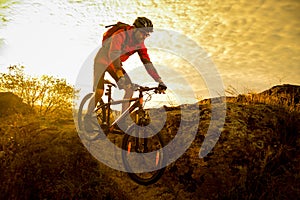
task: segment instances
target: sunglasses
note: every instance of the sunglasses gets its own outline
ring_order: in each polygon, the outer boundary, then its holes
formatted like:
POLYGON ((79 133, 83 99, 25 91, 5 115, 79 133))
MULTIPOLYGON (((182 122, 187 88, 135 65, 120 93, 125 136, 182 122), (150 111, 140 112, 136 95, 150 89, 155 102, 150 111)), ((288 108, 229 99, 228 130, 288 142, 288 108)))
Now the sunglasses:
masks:
POLYGON ((151 35, 147 32, 142 30, 138 30, 144 35, 142 36, 149 37, 151 35))

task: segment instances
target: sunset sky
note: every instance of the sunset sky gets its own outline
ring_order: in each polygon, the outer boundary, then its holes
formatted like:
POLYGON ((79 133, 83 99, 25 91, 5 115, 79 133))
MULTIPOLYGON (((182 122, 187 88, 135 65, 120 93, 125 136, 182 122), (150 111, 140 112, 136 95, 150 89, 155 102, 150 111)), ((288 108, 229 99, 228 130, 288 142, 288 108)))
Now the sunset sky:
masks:
MULTIPOLYGON (((171 52, 164 49, 168 44, 163 41, 157 42, 158 34, 151 36, 146 43, 150 46, 156 41, 159 49, 149 48, 150 57, 166 84, 180 95, 184 96, 184 85, 189 84, 193 90, 196 97, 206 97, 210 95, 207 91, 208 84, 202 76, 205 76, 206 72, 197 73, 191 63, 179 52, 187 50, 183 53, 195 58, 213 63, 223 82, 225 89, 232 87, 242 93, 251 91, 260 92, 274 85, 287 83, 300 85, 300 1, 296 0, 204 0, 198 1, 152 0, 138 1, 104 0, 100 1, 94 0, 52 0, 46 1, 38 0, 6 1, 0 0, 0 71, 4 73, 9 65, 20 64, 26 66, 26 72, 34 75, 47 74, 62 78, 66 78, 69 83, 75 84, 84 63, 93 64, 87 61, 88 56, 92 61, 93 53, 101 44, 101 37, 105 30, 104 26, 120 21, 132 24, 136 16, 145 16, 151 19, 158 33, 160 29, 169 31, 181 36, 172 39, 172 44, 177 47, 171 52), (191 48, 185 37, 195 42, 191 48), (193 49, 200 49, 204 52, 199 56, 193 49)), ((123 65, 127 71, 134 71, 132 79, 151 81, 145 70, 136 67, 141 65, 136 55, 123 65)), ((86 87, 90 87, 91 83, 87 83, 86 87)))

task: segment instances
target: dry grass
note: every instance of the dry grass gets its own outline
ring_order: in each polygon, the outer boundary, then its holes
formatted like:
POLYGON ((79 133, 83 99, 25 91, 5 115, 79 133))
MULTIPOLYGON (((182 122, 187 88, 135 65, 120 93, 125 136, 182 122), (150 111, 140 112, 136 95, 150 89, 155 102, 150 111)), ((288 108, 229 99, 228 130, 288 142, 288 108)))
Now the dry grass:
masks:
MULTIPOLYGON (((284 92, 273 92, 269 93, 255 93, 227 98, 228 105, 225 125, 221 136, 211 155, 200 162, 196 154, 186 154, 179 159, 173 167, 166 171, 165 176, 173 177, 168 184, 176 186, 181 183, 186 191, 191 192, 195 198, 200 196, 209 199, 295 199, 300 195, 299 184, 300 174, 299 155, 300 137, 300 117, 298 97, 298 93, 284 92), (179 169, 174 174, 174 166, 179 169), (287 98, 292 100, 281 100, 287 98)), ((108 174, 99 170, 98 161, 93 158, 83 146, 77 134, 71 116, 63 119, 57 116, 44 118, 39 118, 33 114, 17 114, 0 118, 0 171, 0 199, 126 199, 126 195, 119 189, 126 186, 111 181, 108 174)), ((199 131, 191 149, 197 149, 203 140, 206 128, 210 121, 210 108, 209 101, 204 101, 201 110, 201 119, 199 131)), ((176 124, 181 120, 175 108, 168 108, 168 114, 174 114, 165 133, 176 133, 176 124)), ((175 193, 179 192, 175 188, 171 190, 175 193)))
MULTIPOLYGON (((299 183, 300 173, 300 156, 299 152, 300 140, 299 136, 300 132, 300 86, 283 85, 274 87, 269 90, 259 93, 251 92, 247 94, 237 94, 237 91, 232 88, 227 92, 232 96, 226 98, 229 107, 240 106, 241 112, 238 117, 238 120, 242 120, 247 126, 247 133, 243 133, 244 136, 235 137, 239 132, 229 131, 226 139, 228 144, 223 144, 222 148, 226 148, 227 145, 232 146, 236 146, 235 152, 240 150, 238 172, 244 171, 241 176, 239 185, 233 187, 228 191, 219 195, 218 198, 227 199, 296 199, 300 194, 300 187, 299 183), (250 148, 252 144, 259 142, 263 145, 259 147, 259 153, 250 148), (238 147, 237 142, 248 140, 242 147, 238 147), (264 138, 257 142, 255 137, 264 138), (257 134, 254 138, 250 139, 249 136, 253 137, 253 133, 257 134), (250 155, 255 155, 252 159, 250 155), (271 113, 267 114, 270 110, 271 113), (264 129, 269 131, 263 131, 264 129)), ((232 122, 232 116, 228 115, 227 118, 232 122)))
POLYGON ((124 199, 124 195, 119 192, 117 185, 109 180, 102 172, 98 170, 98 163, 85 149, 82 145, 76 131, 71 117, 64 120, 38 119, 33 115, 15 115, 1 119, 0 132, 0 158, 1 162, 0 171, 0 186, 1 190, 0 195, 0 199, 124 199))
POLYGON ((246 94, 239 94, 238 91, 233 88, 229 88, 226 92, 232 97, 227 97, 227 102, 239 103, 248 104, 263 104, 281 107, 282 108, 291 112, 300 112, 300 86, 297 86, 291 85, 285 84, 287 85, 275 86, 270 89, 260 93, 255 92, 251 91, 246 94))
MULTIPOLYGON (((232 191, 229 192, 224 196, 228 199, 296 199, 300 192, 299 187, 300 169, 299 144, 300 140, 299 136, 300 130, 300 113, 296 112, 285 111, 284 109, 279 109, 277 119, 273 124, 269 124, 272 128, 271 134, 263 131, 256 137, 265 138, 260 141, 256 141, 256 139, 249 140, 250 143, 254 143, 261 144, 257 150, 250 149, 247 144, 242 148, 249 153, 244 155, 248 155, 246 167, 246 177, 240 186, 234 187, 232 191), (249 157, 249 155, 253 155, 253 157, 249 157)), ((257 133, 257 128, 252 131, 257 133)))

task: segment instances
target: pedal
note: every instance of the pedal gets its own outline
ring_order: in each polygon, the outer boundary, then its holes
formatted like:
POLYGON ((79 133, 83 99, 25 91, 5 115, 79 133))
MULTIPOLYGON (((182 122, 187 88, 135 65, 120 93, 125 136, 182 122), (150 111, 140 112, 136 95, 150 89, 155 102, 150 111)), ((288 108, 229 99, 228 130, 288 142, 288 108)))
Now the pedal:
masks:
POLYGON ((108 130, 108 125, 106 124, 100 124, 101 129, 105 131, 108 130))

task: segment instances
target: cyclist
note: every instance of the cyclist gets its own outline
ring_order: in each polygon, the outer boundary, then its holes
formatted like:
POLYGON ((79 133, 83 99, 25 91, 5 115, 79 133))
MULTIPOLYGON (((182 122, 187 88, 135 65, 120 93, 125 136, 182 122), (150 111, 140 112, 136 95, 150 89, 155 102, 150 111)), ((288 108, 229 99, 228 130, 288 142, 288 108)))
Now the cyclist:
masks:
MULTIPOLYGON (((85 121, 89 122, 92 116, 94 109, 96 105, 101 99, 103 95, 104 89, 104 76, 105 72, 108 72, 116 82, 119 88, 125 90, 124 99, 131 98, 133 94, 133 85, 128 75, 122 66, 122 62, 126 61, 132 54, 137 52, 145 68, 148 73, 158 84, 159 89, 163 91, 167 89, 167 87, 162 80, 152 63, 147 52, 147 49, 143 41, 148 37, 149 37, 151 32, 153 32, 153 26, 152 21, 145 17, 139 17, 134 21, 133 26, 129 25, 126 29, 120 29, 113 33, 111 37, 103 42, 102 46, 98 52, 94 60, 94 94, 89 104, 87 113, 85 121)), ((131 103, 127 102, 122 104, 122 112, 126 110, 131 103)))

